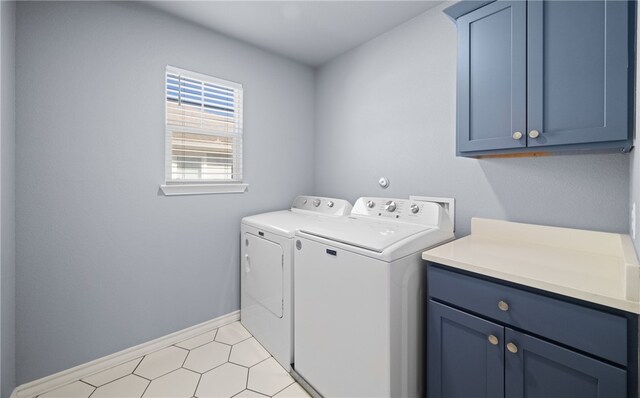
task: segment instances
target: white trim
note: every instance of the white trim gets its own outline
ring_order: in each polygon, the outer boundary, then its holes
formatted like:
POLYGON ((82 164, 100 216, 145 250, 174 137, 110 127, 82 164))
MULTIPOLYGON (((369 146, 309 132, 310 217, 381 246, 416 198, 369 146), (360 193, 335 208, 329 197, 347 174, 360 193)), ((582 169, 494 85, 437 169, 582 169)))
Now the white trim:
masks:
MULTIPOLYGON (((189 132, 216 137, 227 137, 232 139, 231 146, 232 155, 231 159, 233 163, 232 168, 228 170, 233 172, 227 176, 236 181, 242 181, 243 153, 243 90, 241 84, 185 70, 167 65, 165 72, 165 181, 168 186, 173 180, 173 135, 177 132, 189 132), (230 105, 233 114, 226 118, 233 122, 232 131, 228 131, 227 127, 215 127, 211 125, 205 129, 202 123, 206 122, 205 111, 205 84, 211 84, 222 87, 232 92, 232 101, 230 105), (193 110, 188 112, 191 115, 186 115, 184 110, 174 109, 170 111, 169 91, 175 91, 174 89, 169 90, 168 78, 170 74, 177 75, 180 82, 184 78, 189 78, 199 83, 202 87, 200 94, 200 107, 196 106, 193 110), (184 128, 179 125, 185 123, 185 118, 191 119, 192 122, 199 124, 201 128, 184 128), (174 121, 170 123, 169 115, 179 116, 180 122, 174 121)), ((217 183, 228 183, 228 178, 211 179, 210 177, 206 179, 198 179, 198 183, 207 183, 213 180, 217 183)), ((206 191, 179 193, 174 194, 195 194, 218 193, 219 189, 214 192, 206 191)), ((181 104, 182 92, 179 82, 178 89, 178 104, 181 104)), ((225 190, 224 192, 240 192, 236 190, 225 190)))
POLYGON ((229 193, 242 193, 246 191, 249 185, 250 184, 238 183, 231 183, 229 184, 174 184, 160 185, 160 187, 165 196, 186 195, 212 194, 229 193))
POLYGON ((240 319, 240 311, 238 310, 219 317, 138 345, 60 372, 16 387, 10 398, 20 398, 33 397, 62 386, 81 379, 158 350, 233 322, 240 319))
POLYGON ((228 80, 214 77, 214 76, 203 74, 180 68, 169 65, 166 65, 166 72, 181 75, 192 78, 198 80, 205 81, 212 84, 217 85, 224 87, 233 89, 242 90, 243 88, 242 84, 228 80))

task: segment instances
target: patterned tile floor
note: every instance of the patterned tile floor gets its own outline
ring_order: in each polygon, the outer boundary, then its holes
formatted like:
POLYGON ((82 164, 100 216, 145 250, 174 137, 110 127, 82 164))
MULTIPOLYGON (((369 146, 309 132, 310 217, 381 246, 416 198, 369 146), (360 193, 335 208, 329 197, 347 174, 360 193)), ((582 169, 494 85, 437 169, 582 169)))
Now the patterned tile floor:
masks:
POLYGON ((200 398, 219 397, 310 397, 239 322, 235 322, 93 375, 40 395, 37 398, 125 398, 156 397, 185 398, 196 397, 200 398))

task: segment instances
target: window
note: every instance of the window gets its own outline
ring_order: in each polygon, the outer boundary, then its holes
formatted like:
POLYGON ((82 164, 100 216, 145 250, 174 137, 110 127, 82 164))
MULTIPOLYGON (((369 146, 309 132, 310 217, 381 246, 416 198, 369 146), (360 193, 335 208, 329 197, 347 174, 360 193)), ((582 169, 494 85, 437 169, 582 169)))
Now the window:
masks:
POLYGON ((246 184, 242 184, 242 115, 243 90, 240 84, 168 66, 166 72, 166 163, 165 167, 166 183, 162 188, 165 194, 231 192, 243 192, 246 188, 246 184))

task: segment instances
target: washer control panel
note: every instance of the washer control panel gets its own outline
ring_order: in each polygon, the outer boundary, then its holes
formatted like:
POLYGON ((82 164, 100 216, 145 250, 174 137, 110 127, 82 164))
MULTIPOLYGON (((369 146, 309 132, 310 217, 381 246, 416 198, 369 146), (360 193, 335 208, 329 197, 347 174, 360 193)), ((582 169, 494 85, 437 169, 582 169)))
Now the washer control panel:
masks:
POLYGON ((350 203, 342 199, 320 197, 306 196, 299 196, 294 199, 291 208, 293 210, 300 210, 309 211, 336 216, 344 216, 350 214, 352 207, 350 203))
POLYGON ((415 223, 433 225, 438 225, 443 209, 438 203, 394 198, 380 198, 364 197, 357 200, 350 215, 353 216, 363 216, 404 221, 415 223))
POLYGON ((390 200, 384 204, 384 209, 389 212, 392 213, 397 209, 397 206, 395 202, 396 201, 390 200))

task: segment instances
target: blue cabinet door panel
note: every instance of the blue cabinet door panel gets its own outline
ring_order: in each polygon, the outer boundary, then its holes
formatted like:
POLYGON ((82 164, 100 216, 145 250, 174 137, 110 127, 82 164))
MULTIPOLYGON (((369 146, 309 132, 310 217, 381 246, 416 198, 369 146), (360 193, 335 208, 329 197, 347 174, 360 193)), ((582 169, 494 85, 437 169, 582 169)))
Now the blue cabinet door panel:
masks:
POLYGON ((538 138, 528 138, 528 147, 591 143, 629 139, 628 114, 629 110, 627 85, 628 79, 628 2, 616 0, 598 1, 545 1, 527 1, 527 92, 528 98, 527 131, 537 130, 541 133, 538 138))
POLYGON ((526 125, 526 3, 522 1, 503 1, 499 0, 463 16, 457 20, 458 30, 458 59, 457 116, 458 149, 460 152, 525 147, 527 142, 524 137, 518 140, 511 137, 516 130, 525 133, 526 125))
POLYGON ((597 360, 513 330, 505 328, 505 343, 508 347, 505 351, 505 397, 510 398, 585 398, 626 397, 626 371, 597 360), (514 353, 508 349, 510 342, 518 350, 514 353))
POLYGON ((428 326, 428 366, 427 389, 429 398, 448 398, 489 397, 502 398, 504 394, 504 362, 503 341, 504 327, 443 305, 430 300, 427 308, 428 326), (491 334, 497 338, 497 345, 493 344, 487 339, 491 334))

